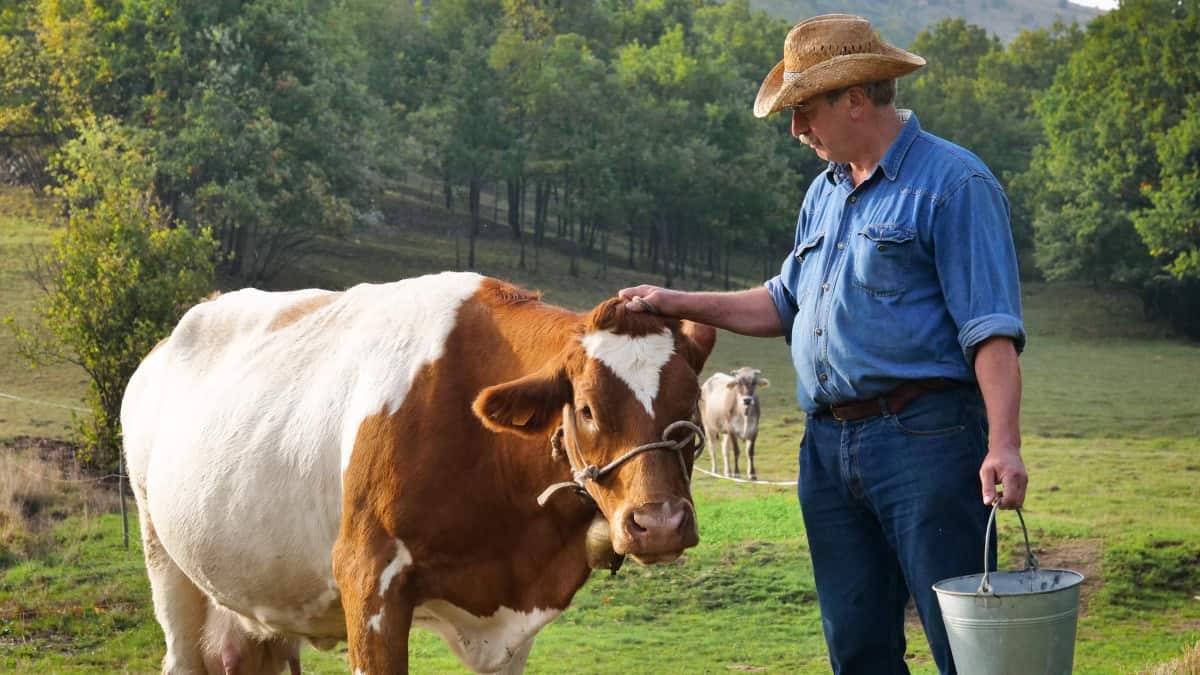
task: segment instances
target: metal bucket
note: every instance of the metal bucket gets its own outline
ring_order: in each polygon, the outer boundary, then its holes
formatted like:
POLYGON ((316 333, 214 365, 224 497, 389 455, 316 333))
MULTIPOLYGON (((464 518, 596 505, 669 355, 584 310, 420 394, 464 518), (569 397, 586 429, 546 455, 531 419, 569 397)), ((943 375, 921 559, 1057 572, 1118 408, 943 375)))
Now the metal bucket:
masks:
POLYGON ((1017 511, 1025 537, 1026 567, 1023 571, 988 572, 988 552, 999 500, 991 511, 985 538, 983 573, 946 579, 934 584, 957 670, 963 675, 1069 675, 1072 671, 1080 588, 1084 576, 1074 571, 1039 568, 1031 550, 1023 516, 1017 511))

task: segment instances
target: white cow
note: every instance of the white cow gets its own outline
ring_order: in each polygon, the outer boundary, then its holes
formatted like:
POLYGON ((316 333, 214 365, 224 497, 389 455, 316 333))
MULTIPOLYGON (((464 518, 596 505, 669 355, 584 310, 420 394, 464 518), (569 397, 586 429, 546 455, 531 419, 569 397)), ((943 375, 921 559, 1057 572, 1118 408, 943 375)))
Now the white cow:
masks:
POLYGON ((760 420, 760 406, 755 389, 769 387, 769 380, 760 376, 762 372, 754 368, 744 367, 729 373, 716 373, 704 383, 701 393, 701 413, 709 444, 712 472, 716 474, 716 439, 722 436, 723 475, 730 476, 730 454, 733 462, 732 476, 739 476, 738 458, 739 454, 738 439, 745 441, 749 475, 750 480, 758 480, 754 464, 755 444, 760 420))

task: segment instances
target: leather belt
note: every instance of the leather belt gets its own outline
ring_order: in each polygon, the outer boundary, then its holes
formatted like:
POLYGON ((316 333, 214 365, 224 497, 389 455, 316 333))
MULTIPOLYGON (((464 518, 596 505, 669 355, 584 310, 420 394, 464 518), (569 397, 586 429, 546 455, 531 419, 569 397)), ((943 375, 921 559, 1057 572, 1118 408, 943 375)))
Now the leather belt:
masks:
POLYGON ((927 378, 916 380, 907 380, 882 396, 871 399, 848 402, 831 406, 821 412, 827 412, 838 421, 855 421, 885 414, 897 414, 918 398, 926 393, 964 386, 967 383, 947 378, 927 378))

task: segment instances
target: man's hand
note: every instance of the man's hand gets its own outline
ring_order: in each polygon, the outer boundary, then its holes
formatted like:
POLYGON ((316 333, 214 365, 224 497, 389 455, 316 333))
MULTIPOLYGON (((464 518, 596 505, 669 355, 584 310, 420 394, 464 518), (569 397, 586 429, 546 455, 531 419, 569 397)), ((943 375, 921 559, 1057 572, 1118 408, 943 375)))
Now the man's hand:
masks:
POLYGON ((1001 484, 1003 489, 1002 509, 1017 509, 1023 505, 1028 479, 1025 467, 1018 451, 994 449, 989 451, 982 464, 979 474, 982 487, 983 504, 991 506, 996 498, 996 485, 1001 484))
POLYGON ((674 312, 678 310, 676 306, 680 292, 651 285, 640 285, 635 287, 622 289, 617 296, 627 301, 625 306, 628 310, 636 312, 645 312, 670 316, 678 316, 674 312))

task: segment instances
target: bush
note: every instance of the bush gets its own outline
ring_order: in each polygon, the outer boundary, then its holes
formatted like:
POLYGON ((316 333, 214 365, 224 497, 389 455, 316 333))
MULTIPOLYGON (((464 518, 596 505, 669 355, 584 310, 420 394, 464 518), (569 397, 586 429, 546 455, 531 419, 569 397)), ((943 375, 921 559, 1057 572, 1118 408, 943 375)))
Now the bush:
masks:
POLYGON ((158 202, 153 187, 155 161, 146 137, 109 120, 84 126, 79 137, 64 146, 53 166, 60 185, 53 192, 62 199, 67 217, 66 227, 55 237, 48 253, 38 263, 38 274, 47 295, 36 305, 37 326, 19 327, 11 315, 5 320, 16 334, 22 354, 34 364, 65 360, 78 365, 90 376, 89 416, 79 420, 83 460, 105 467, 115 466, 120 445, 119 412, 124 388, 141 359, 169 331, 185 309, 211 290, 216 246, 207 228, 194 231, 172 218, 158 202))

